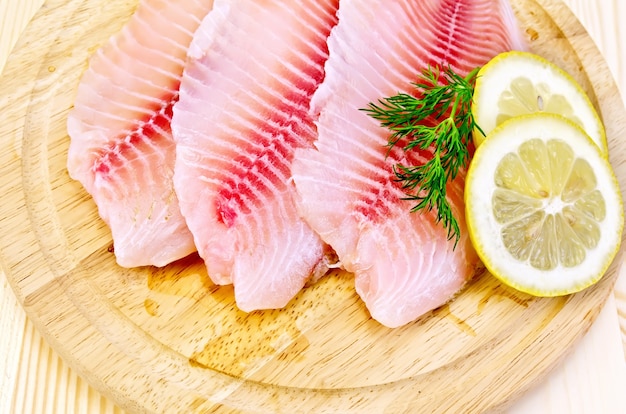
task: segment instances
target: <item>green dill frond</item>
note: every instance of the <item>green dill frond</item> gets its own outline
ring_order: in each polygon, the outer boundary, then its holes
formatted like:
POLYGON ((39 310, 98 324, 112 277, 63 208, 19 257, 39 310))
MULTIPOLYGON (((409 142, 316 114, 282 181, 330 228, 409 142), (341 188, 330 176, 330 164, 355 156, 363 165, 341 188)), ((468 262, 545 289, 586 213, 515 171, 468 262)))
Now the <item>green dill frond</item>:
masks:
POLYGON ((475 79, 480 68, 476 68, 464 77, 456 73, 449 67, 442 72, 439 67, 428 66, 412 85, 415 89, 415 95, 400 93, 368 105, 364 111, 391 132, 388 142, 389 150, 403 141, 403 151, 433 148, 433 157, 423 164, 411 166, 399 165, 394 166, 394 174, 407 194, 406 199, 415 202, 411 212, 437 210, 437 223, 441 222, 446 230, 449 239, 455 238, 455 248, 460 238, 460 229, 447 198, 447 183, 455 179, 459 171, 468 165, 470 156, 468 147, 473 129, 483 130, 475 123, 471 108, 475 79), (435 120, 435 124, 427 123, 426 120, 435 120))

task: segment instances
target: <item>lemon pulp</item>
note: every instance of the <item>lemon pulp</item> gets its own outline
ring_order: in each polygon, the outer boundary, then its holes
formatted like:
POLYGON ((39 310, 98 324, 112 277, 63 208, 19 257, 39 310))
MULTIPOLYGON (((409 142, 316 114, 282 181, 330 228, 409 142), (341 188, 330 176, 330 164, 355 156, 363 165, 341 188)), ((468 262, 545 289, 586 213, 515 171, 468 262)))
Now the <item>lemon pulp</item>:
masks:
POLYGON ((519 76, 510 80, 509 88, 503 91, 498 100, 498 111, 496 119, 496 126, 513 117, 538 112, 547 112, 562 115, 580 126, 584 128, 584 123, 576 114, 568 99, 562 94, 552 91, 550 85, 545 82, 541 82, 533 83, 527 76, 519 76))
POLYGON ((560 264, 567 267, 580 265, 584 260, 586 250, 597 246, 601 234, 599 223, 607 216, 604 198, 598 190, 595 174, 587 161, 574 158, 573 151, 567 142, 557 138, 546 141, 532 139, 523 143, 516 152, 509 153, 499 164, 494 177, 496 186, 493 196, 493 208, 495 219, 501 226, 501 235, 505 248, 515 259, 528 262, 532 267, 543 270, 553 270, 560 264))

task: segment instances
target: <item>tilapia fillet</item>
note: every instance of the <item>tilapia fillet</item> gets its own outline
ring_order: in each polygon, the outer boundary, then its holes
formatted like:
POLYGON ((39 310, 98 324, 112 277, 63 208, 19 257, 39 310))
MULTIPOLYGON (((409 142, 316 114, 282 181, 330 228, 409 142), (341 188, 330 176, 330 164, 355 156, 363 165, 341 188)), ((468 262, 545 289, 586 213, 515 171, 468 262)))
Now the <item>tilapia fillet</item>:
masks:
POLYGON ((329 58, 325 67, 326 78, 312 99, 312 113, 319 114, 316 147, 296 150, 292 171, 298 194, 298 207, 305 219, 336 252, 343 267, 355 274, 356 289, 374 318, 388 327, 398 327, 447 302, 474 274, 479 263, 466 231, 463 201, 464 171, 447 186, 448 198, 461 229, 461 238, 455 250, 443 226, 437 223, 435 212, 410 213, 412 203, 403 199, 406 195, 394 178, 393 164, 413 165, 425 162, 429 155, 427 150, 412 155, 397 149, 388 154, 389 132, 361 110, 369 103, 401 92, 412 93, 410 84, 426 67, 451 67, 458 73, 465 74, 502 51, 525 48, 510 6, 505 0, 435 0, 425 1, 403 0, 341 0, 338 23, 329 39, 329 58))
POLYGON ((178 90, 189 44, 202 19, 211 9, 214 0, 188 0, 182 1, 142 0, 135 13, 120 33, 111 38, 91 59, 89 67, 80 81, 74 108, 68 117, 68 132, 71 138, 67 166, 71 177, 80 181, 96 202, 100 215, 111 229, 117 262, 124 267, 148 265, 162 266, 196 251, 192 237, 181 214, 172 181, 175 153, 170 125, 173 104, 178 98, 178 90))
POLYGON ((326 271, 325 245, 319 237, 299 216, 294 202, 291 164, 295 148, 310 148, 317 136, 313 118, 309 113, 310 99, 324 77, 323 66, 328 56, 327 38, 336 21, 337 0, 216 0, 212 11, 201 24, 189 49, 189 59, 181 84, 179 101, 175 104, 172 126, 176 143, 175 186, 182 211, 212 280, 219 284, 233 284, 238 307, 245 311, 284 307, 312 276, 326 271))

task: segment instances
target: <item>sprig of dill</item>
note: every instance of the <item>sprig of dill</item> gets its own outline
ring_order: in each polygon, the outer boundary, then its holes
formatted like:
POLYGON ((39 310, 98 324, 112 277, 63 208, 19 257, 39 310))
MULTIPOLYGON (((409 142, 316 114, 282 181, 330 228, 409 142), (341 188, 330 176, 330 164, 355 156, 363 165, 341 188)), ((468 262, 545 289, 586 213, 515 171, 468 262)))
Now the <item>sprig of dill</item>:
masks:
POLYGON ((432 147, 432 158, 420 165, 407 165, 397 164, 394 168, 394 174, 407 194, 406 199, 417 202, 411 211, 430 210, 437 208, 437 223, 441 222, 447 231, 448 239, 455 238, 455 248, 460 238, 460 229, 447 198, 446 186, 449 181, 454 180, 461 168, 467 166, 470 156, 468 146, 474 128, 482 132, 475 121, 471 109, 472 99, 476 77, 480 68, 476 68, 464 77, 456 73, 449 67, 443 70, 429 66, 412 85, 417 90, 415 95, 401 93, 369 104, 365 111, 392 132, 388 142, 389 150, 406 138, 403 149, 407 151, 417 148, 424 150, 432 147))

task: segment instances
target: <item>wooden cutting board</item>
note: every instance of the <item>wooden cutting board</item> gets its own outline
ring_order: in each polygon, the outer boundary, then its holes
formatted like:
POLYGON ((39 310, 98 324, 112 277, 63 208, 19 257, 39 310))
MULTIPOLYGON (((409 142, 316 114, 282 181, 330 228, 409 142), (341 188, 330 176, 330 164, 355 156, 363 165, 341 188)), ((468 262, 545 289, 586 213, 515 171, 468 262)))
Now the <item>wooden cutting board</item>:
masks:
MULTIPOLYGON (((479 412, 506 405, 555 365, 588 329, 611 290, 623 252, 599 284, 581 293, 563 298, 533 298, 503 286, 487 273, 477 278, 455 300, 402 329, 386 329, 372 320, 355 293, 351 276, 337 271, 305 290, 283 310, 245 314, 235 308, 231 288, 211 285, 200 261, 194 256, 163 269, 144 268, 131 270, 118 268, 109 249, 112 244, 108 229, 98 217, 95 205, 79 184, 70 179, 65 169, 68 140, 64 125, 79 80, 90 55, 125 23, 135 9, 137 1, 51 0, 44 5, 20 41, 1 79, 0 122, 0 263, 25 310, 52 346, 92 385, 128 410, 140 412, 219 412, 248 411, 277 412, 479 412)), ((584 87, 596 103, 606 124, 612 162, 624 193, 626 184, 625 145, 619 138, 626 125, 625 110, 604 61, 579 23, 560 0, 511 0, 533 50, 567 69, 584 87)))

